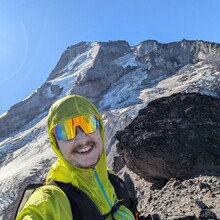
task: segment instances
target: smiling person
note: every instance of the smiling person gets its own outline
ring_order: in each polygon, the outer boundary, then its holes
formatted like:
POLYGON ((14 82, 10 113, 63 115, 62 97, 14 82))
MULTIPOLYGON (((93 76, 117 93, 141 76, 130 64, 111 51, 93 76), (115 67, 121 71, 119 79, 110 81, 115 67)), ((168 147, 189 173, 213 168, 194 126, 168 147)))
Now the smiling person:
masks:
POLYGON ((102 118, 95 106, 87 99, 78 95, 69 95, 55 102, 51 107, 48 114, 48 130, 50 141, 52 148, 58 156, 58 160, 52 165, 46 179, 46 185, 38 188, 34 192, 30 197, 18 215, 16 219, 43 219, 68 220, 73 219, 92 220, 105 219, 109 220, 113 219, 120 220, 131 220, 135 219, 130 209, 131 204, 123 182, 107 168, 106 154, 104 144, 104 126, 102 118))

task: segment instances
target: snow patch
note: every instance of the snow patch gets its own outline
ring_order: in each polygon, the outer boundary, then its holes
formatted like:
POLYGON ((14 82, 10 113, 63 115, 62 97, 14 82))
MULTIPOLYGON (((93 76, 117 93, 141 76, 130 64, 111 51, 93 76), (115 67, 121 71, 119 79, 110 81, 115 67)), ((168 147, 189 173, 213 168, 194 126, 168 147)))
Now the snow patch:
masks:
POLYGON ((140 94, 139 88, 141 84, 142 81, 147 78, 147 74, 146 71, 142 71, 142 69, 138 69, 129 73, 122 77, 117 82, 112 84, 112 85, 108 91, 104 96, 102 101, 99 104, 101 109, 107 108, 111 110, 114 109, 118 109, 135 104, 137 104, 141 101, 137 99, 139 92, 140 94))
POLYGON ((0 118, 5 117, 3 116, 7 115, 8 111, 4 112, 1 116, 0 114, 0 118))
POLYGON ((134 66, 140 67, 145 65, 143 65, 143 64, 137 61, 136 62, 136 57, 133 52, 132 53, 126 54, 127 55, 121 57, 117 59, 114 63, 119 65, 125 68, 129 66, 133 67, 134 66))
POLYGON ((29 124, 18 134, 8 138, 0 143, 1 157, 4 157, 4 161, 1 165, 0 170, 1 175, 0 176, 0 215, 6 207, 12 203, 17 196, 21 189, 18 187, 24 182, 27 177, 33 176, 31 181, 39 181, 44 179, 46 170, 44 170, 49 168, 50 164, 45 164, 44 160, 49 162, 47 163, 51 163, 56 157, 50 146, 47 131, 46 123, 47 117, 45 117, 36 124, 36 120, 29 124), (34 127, 32 123, 35 123, 34 127), (36 169, 38 171, 36 174, 36 169))
POLYGON ((61 76, 49 81, 48 82, 54 85, 56 85, 63 89, 62 97, 64 95, 68 95, 70 92, 72 88, 75 84, 77 80, 76 72, 75 75, 73 72, 73 74, 61 76))
POLYGON ((64 72, 64 75, 69 74, 69 72, 74 72, 78 71, 83 68, 87 68, 92 66, 92 64, 98 53, 100 48, 100 46, 97 42, 91 44, 91 49, 81 54, 76 57, 62 70, 59 72, 64 72))
POLYGON ((60 70, 61 75, 55 79, 48 81, 48 82, 58 86, 63 89, 62 96, 70 94, 70 92, 77 82, 78 82, 84 78, 87 72, 93 65, 95 59, 99 50, 100 46, 96 42, 92 44, 92 48, 84 53, 83 53, 78 56, 66 67, 61 71, 60 70))
POLYGON ((31 97, 34 93, 37 93, 37 89, 28 96, 24 99, 22 100, 24 101, 31 97))

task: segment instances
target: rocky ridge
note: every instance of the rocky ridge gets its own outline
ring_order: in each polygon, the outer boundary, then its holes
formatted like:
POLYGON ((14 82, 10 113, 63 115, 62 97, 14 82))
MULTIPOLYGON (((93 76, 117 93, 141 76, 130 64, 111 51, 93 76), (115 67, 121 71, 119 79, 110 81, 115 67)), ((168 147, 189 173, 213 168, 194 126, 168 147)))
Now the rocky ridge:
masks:
POLYGON ((145 216, 147 220, 191 220, 220 219, 220 210, 219 206, 220 196, 220 178, 216 176, 209 176, 201 175, 197 177, 183 180, 184 179, 171 178, 162 189, 152 189, 152 184, 146 181, 138 175, 129 169, 125 165, 118 173, 119 176, 126 181, 129 190, 132 197, 137 199, 138 203, 137 208, 141 216, 145 216))

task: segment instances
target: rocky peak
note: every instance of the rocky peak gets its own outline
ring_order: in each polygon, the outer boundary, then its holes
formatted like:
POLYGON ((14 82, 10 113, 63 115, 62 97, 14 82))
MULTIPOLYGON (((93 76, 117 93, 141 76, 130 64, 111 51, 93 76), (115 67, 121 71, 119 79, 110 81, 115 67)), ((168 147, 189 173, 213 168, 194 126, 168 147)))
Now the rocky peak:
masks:
POLYGON ((100 100, 101 96, 100 95, 110 87, 113 83, 117 81, 131 70, 129 68, 125 68, 117 64, 117 59, 118 59, 126 54, 130 53, 131 51, 130 47, 128 43, 124 41, 118 41, 114 42, 110 41, 108 42, 101 42, 97 44, 100 46, 99 51, 96 56, 92 66, 88 69, 86 74, 83 77, 79 76, 76 85, 71 92, 80 94, 89 98, 93 98, 94 99, 98 98, 100 100))
POLYGON ((103 42, 99 42, 100 47, 100 51, 102 51, 102 55, 105 56, 112 58, 113 60, 119 57, 124 55, 129 52, 130 52, 130 46, 127 41, 122 40, 118 40, 120 41, 113 41, 103 42))
POLYGON ((81 54, 86 52, 87 51, 92 47, 92 43, 90 42, 81 42, 74 45, 68 47, 62 54, 57 64, 49 76, 47 80, 51 80, 59 76, 60 72, 61 71, 75 58, 81 54))

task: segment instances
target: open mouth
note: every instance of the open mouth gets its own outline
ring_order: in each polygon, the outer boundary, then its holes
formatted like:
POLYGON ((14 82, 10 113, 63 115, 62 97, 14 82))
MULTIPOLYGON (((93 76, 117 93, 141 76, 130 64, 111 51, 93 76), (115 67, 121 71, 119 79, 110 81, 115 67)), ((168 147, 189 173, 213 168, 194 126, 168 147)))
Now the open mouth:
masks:
POLYGON ((76 152, 81 154, 85 154, 90 152, 91 150, 92 152, 93 146, 92 144, 91 146, 87 146, 77 149, 76 152))

